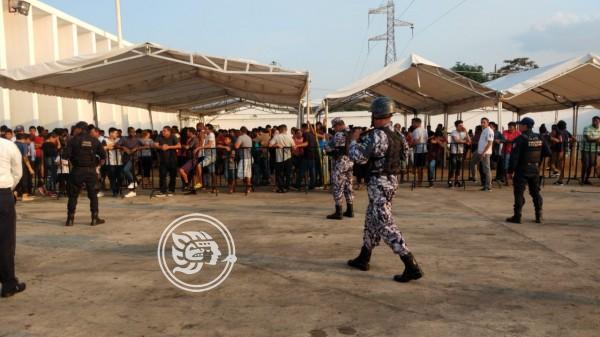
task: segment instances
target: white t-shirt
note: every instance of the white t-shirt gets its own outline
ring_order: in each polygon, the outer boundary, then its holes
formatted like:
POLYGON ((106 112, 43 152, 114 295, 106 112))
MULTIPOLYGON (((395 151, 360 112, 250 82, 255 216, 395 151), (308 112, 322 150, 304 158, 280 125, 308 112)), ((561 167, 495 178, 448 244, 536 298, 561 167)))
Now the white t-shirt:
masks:
POLYGON ((286 134, 277 134, 271 139, 270 144, 273 145, 282 145, 284 148, 276 148, 275 152, 276 156, 276 162, 278 163, 282 162, 291 158, 291 150, 295 143, 294 142, 290 135, 286 134))
POLYGON ((212 132, 208 132, 205 137, 204 140, 203 148, 200 155, 206 157, 210 160, 212 160, 214 156, 215 158, 216 156, 216 148, 215 150, 216 142, 216 138, 214 133, 212 132), (209 149, 208 145, 212 142, 213 144, 209 149))
POLYGON ((421 127, 414 129, 412 135, 414 144, 415 152, 416 153, 427 153, 427 149, 428 133, 426 129, 422 127, 421 127))
POLYGON ((450 153, 453 154, 464 154, 464 148, 465 144, 463 143, 457 143, 457 140, 465 141, 467 138, 467 132, 465 131, 461 131, 455 130, 451 132, 450 149, 450 153))
POLYGON ((492 147, 494 146, 490 146, 488 150, 484 153, 483 152, 488 142, 493 142, 494 138, 494 132, 491 127, 484 128, 479 139, 478 146, 478 153, 483 154, 492 154, 492 147))

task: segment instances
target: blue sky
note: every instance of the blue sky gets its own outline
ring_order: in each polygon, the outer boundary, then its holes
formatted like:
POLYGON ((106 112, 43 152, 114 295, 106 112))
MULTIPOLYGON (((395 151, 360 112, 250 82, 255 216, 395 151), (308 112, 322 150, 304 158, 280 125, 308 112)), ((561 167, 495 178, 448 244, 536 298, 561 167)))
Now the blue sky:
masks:
MULTIPOLYGON (((123 33, 126 40, 133 42, 155 42, 169 47, 219 56, 248 58, 264 63, 276 61, 286 68, 310 71, 312 80, 312 98, 318 98, 383 66, 385 43, 381 42, 368 47, 367 37, 385 32, 385 16, 372 16, 369 23, 366 11, 382 4, 384 0, 304 0, 300 1, 250 0, 122 0, 123 33)), ((415 23, 415 37, 411 40, 410 29, 398 28, 396 34, 398 60, 412 53, 416 53, 444 66, 451 66, 457 61, 482 64, 488 71, 505 59, 527 56, 544 65, 588 52, 600 53, 600 0, 467 0, 447 15, 441 16, 463 0, 415 0, 401 18, 415 23)), ((50 5, 110 32, 115 32, 114 0, 44 0, 50 5)), ((412 0, 396 0, 396 13, 401 14, 412 0)))

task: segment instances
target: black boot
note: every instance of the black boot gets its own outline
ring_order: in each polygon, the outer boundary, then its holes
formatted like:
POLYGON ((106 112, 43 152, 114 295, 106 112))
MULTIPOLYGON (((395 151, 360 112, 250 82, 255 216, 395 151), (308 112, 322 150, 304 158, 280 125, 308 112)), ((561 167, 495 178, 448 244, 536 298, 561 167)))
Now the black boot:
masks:
POLYGON ((424 274, 418 265, 412 253, 409 253, 400 257, 405 266, 405 270, 404 270, 403 274, 394 276, 395 281, 404 283, 421 278, 424 274))
POLYGON ((347 208, 346 212, 343 213, 343 216, 348 217, 354 217, 353 204, 347 204, 347 208))
POLYGON ((328 219, 332 219, 341 220, 343 219, 342 214, 342 206, 337 206, 336 204, 335 209, 335 213, 329 215, 328 214, 326 218, 328 219))
POLYGON ((69 213, 67 217, 67 219, 65 225, 66 226, 73 226, 74 224, 74 215, 73 213, 69 213))
POLYGON ((5 287, 3 285, 2 290, 0 296, 3 297, 9 297, 21 292, 23 292, 26 288, 26 284, 23 282, 18 282, 17 280, 17 284, 11 288, 5 287))
POLYGON ((96 212, 97 213, 92 213, 92 215, 91 226, 95 226, 100 224, 104 224, 105 222, 105 220, 98 217, 98 213, 96 212))
POLYGON ((369 264, 371 256, 371 250, 368 249, 364 246, 363 246, 358 257, 352 260, 349 260, 348 263, 349 266, 356 268, 360 270, 365 271, 369 270, 369 264))
POLYGON ((539 224, 543 224, 544 222, 543 214, 542 211, 537 211, 535 215, 535 222, 539 224))
POLYGON ((506 219, 506 222, 514 223, 519 224, 521 224, 521 216, 513 215, 513 216, 506 219))

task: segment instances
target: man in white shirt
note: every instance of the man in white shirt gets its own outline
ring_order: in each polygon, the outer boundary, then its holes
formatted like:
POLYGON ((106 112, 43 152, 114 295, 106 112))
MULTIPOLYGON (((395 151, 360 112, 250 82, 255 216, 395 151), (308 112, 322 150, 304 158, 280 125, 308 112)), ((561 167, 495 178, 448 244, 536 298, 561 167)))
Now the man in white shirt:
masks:
POLYGON ((426 165, 428 134, 427 130, 422 127, 422 122, 420 118, 414 118, 412 122, 415 128, 412 133, 413 146, 414 150, 414 156, 413 175, 417 173, 418 169, 418 181, 419 187, 422 183, 423 179, 423 172, 426 165))
POLYGON ((276 156, 275 161, 276 181, 277 187, 277 193, 284 193, 289 190, 291 175, 291 165, 292 149, 297 148, 292 138, 287 132, 287 125, 282 125, 278 127, 279 133, 272 138, 270 142, 270 146, 276 148, 275 153, 276 156))
POLYGON ((25 290, 25 283, 19 282, 15 275, 15 268, 14 263, 16 240, 16 220, 15 199, 13 192, 22 176, 22 157, 20 152, 15 144, 8 140, 0 138, 0 283, 2 284, 1 297, 8 297, 25 290))
POLYGON ((466 144, 467 146, 471 141, 461 119, 454 122, 456 129, 451 133, 450 148, 450 164, 448 176, 448 187, 461 187, 462 183, 459 180, 463 166, 463 162, 466 144), (454 178, 454 184, 452 181, 454 178))
POLYGON ((477 152, 473 154, 474 166, 481 162, 482 166, 482 170, 483 176, 481 177, 483 188, 482 186, 482 191, 491 191, 491 171, 490 160, 492 153, 492 149, 494 138, 494 131, 489 125, 489 120, 485 117, 481 119, 482 134, 481 132, 478 144, 477 152))
POLYGON ((243 126, 240 130, 241 133, 238 137, 234 145, 234 147, 237 152, 239 158, 237 175, 240 180, 241 178, 245 187, 245 193, 247 194, 251 191, 252 171, 252 140, 248 134, 249 132, 247 128, 243 126))

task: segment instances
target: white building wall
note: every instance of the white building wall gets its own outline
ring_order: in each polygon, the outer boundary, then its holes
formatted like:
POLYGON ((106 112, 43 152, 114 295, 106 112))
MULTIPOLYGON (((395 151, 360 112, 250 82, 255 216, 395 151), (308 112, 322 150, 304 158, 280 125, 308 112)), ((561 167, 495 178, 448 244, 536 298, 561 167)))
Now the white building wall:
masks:
MULTIPOLYGON (((31 4, 30 12, 27 17, 17 13, 8 13, 8 0, 0 0, 2 11, 0 18, 0 68, 9 69, 87 54, 111 50, 118 47, 117 37, 36 0, 28 0, 31 4)), ((5 124, 11 127, 21 124, 27 127, 31 125, 42 125, 50 129, 57 127, 68 127, 81 120, 93 123, 93 109, 90 101, 46 96, 11 90, 0 89, 0 125, 5 124)), ((150 119, 147 109, 117 106, 98 102, 98 125, 105 129, 111 126, 122 128, 130 126, 138 128, 150 128, 150 119)), ((153 112, 155 129, 165 125, 179 125, 178 115, 171 113, 153 112)))

